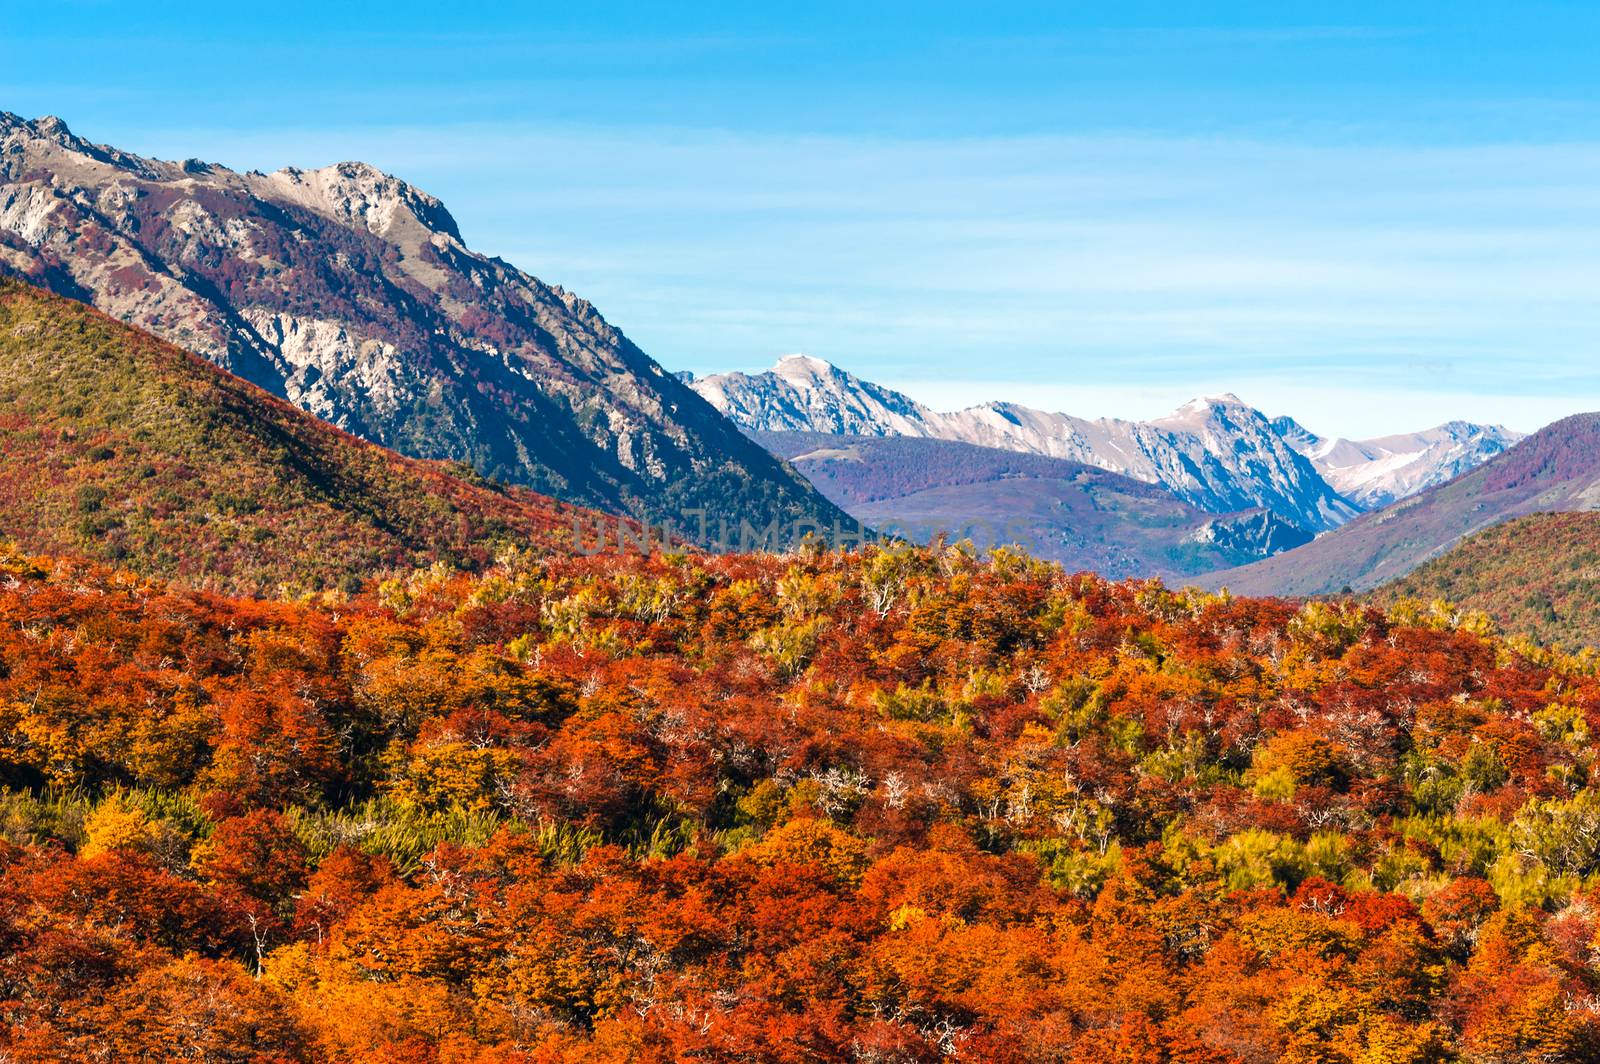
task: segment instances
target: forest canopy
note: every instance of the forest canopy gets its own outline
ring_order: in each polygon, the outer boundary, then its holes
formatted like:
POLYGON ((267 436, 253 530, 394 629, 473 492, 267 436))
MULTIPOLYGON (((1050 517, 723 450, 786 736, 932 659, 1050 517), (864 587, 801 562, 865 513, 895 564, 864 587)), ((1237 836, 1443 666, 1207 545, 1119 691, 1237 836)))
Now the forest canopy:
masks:
POLYGON ((436 565, 370 590, 275 601, 204 594, 88 563, 0 551, 0 1047, 14 1060, 775 1061, 1480 1062, 1593 1060, 1597 1050, 1600 788, 1591 786, 1600 692, 1593 661, 1496 635, 1484 616, 1435 606, 1256 601, 1067 573, 1019 554, 942 545, 750 556, 575 556, 510 549, 478 575, 436 565))

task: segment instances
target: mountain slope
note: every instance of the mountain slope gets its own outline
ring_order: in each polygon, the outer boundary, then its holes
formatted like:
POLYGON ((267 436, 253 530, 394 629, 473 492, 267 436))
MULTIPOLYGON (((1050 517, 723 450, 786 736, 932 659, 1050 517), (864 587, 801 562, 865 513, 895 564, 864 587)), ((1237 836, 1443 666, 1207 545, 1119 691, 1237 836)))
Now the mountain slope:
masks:
POLYGON ((1582 414, 1562 420, 1531 435, 1501 455, 1451 481, 1361 517, 1303 547, 1241 568, 1208 575, 1197 582, 1247 595, 1304 595, 1336 592, 1347 586, 1362 591, 1401 577, 1462 539, 1509 519, 1541 511, 1584 511, 1600 508, 1600 414, 1582 414))
POLYGON ((1073 571, 1091 570, 1109 576, 1183 577, 1239 563, 1303 543, 1309 535, 1261 510, 1218 517, 1188 505, 1163 488, 1080 463, 950 441, 912 438, 757 432, 755 439, 789 460, 829 498, 865 524, 925 543, 940 532, 987 546, 999 542, 1019 542, 1037 556, 1058 562, 1073 571))
POLYGON ((184 347, 348 431, 417 457, 460 460, 485 473, 578 503, 637 515, 674 516, 683 508, 702 507, 736 518, 806 517, 830 521, 838 515, 798 477, 750 442, 677 378, 668 374, 580 298, 464 246, 454 220, 438 200, 362 163, 244 174, 196 161, 165 163, 85 142, 55 118, 30 122, 0 112, 0 269, 94 304, 111 315, 184 347))
POLYGON ((1447 553, 1372 592, 1371 599, 1388 607, 1403 599, 1442 600, 1490 614, 1506 631, 1525 634, 1571 649, 1600 646, 1600 514, 1589 512, 1536 514, 1508 521, 1467 538, 1447 553))
POLYGON ((1453 421, 1424 431, 1356 441, 1318 437, 1287 417, 1274 418, 1272 425, 1288 444, 1308 458, 1331 486, 1366 509, 1375 509, 1451 479, 1491 459, 1516 443, 1524 435, 1499 426, 1453 421))
POLYGON ((1191 505, 1216 514, 1263 507, 1311 532, 1336 526, 1359 511, 1323 481, 1311 463, 1288 444, 1266 418, 1231 395, 1194 401, 1164 420, 1142 423, 1110 419, 1088 420, 1009 403, 991 403, 951 413, 936 412, 897 392, 863 380, 818 359, 793 354, 762 375, 720 374, 693 380, 692 387, 746 430, 817 432, 941 439, 1074 461, 1166 487, 1191 505))
POLYGON ((143 574, 176 577, 190 584, 232 591, 274 590, 283 583, 310 589, 394 566, 411 567, 439 560, 476 565, 489 561, 498 542, 558 539, 576 511, 522 489, 509 489, 454 475, 441 464, 407 459, 333 428, 208 363, 79 304, 15 281, 0 279, 0 538, 13 537, 27 550, 71 553, 124 564, 143 574))

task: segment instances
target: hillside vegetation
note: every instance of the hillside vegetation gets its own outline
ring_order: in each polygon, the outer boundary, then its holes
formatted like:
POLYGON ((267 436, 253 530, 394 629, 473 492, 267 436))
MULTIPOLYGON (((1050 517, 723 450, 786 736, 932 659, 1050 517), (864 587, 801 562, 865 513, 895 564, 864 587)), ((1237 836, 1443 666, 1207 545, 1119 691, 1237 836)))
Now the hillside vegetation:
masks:
POLYGON ((191 355, 74 302, 15 281, 0 280, 0 531, 32 549, 91 557, 196 585, 243 592, 344 584, 387 567, 410 568, 436 560, 478 565, 487 563, 498 543, 556 536, 571 510, 528 491, 494 486, 460 467, 409 460, 345 434, 191 355))
POLYGON ((1469 538, 1453 550, 1374 592, 1375 601, 1391 604, 1406 598, 1423 600, 1446 599, 1487 613, 1508 631, 1521 632, 1566 648, 1600 647, 1600 512, 1537 514, 1510 521, 1469 538))
POLYGON ((1016 554, 890 547, 850 555, 586 557, 510 553, 476 578, 437 565, 348 601, 267 602, 187 592, 97 567, 4 553, 0 568, 0 1056, 15 1060, 402 1061, 1038 1061, 1211 1064, 1589 1061, 1600 1052, 1600 841, 1595 731, 1600 725, 1600 680, 1587 662, 1492 637, 1480 616, 1237 599, 1078 576, 1016 554))

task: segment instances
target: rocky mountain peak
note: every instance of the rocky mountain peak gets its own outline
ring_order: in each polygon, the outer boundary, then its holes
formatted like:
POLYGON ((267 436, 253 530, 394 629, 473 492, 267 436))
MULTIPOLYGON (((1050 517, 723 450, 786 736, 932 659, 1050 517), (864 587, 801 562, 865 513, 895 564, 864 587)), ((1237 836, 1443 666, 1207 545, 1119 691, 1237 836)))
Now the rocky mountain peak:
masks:
POLYGON ((151 174, 151 161, 102 145, 97 145, 76 135, 61 118, 50 114, 30 121, 8 112, 0 112, 0 176, 4 176, 11 164, 3 156, 38 164, 41 153, 64 152, 93 164, 99 164, 147 176, 151 174))
POLYGON ((1219 408, 1247 408, 1246 404, 1233 392, 1222 393, 1200 396, 1190 400, 1181 407, 1178 412, 1207 412, 1219 408))
POLYGON ((1273 431, 1302 454, 1307 454, 1323 442, 1322 438, 1306 429, 1290 416, 1281 415, 1270 419, 1269 423, 1273 431))
POLYGON ((283 196, 319 213, 353 227, 362 228, 379 236, 388 236, 398 221, 410 218, 431 232, 442 233, 459 243, 461 238, 457 223, 439 199, 367 163, 348 161, 308 171, 291 167, 277 171, 266 178, 283 196))
POLYGON ((43 115, 32 120, 6 112, 0 112, 0 134, 8 144, 9 154, 22 154, 24 142, 34 142, 35 147, 51 147, 88 158, 97 162, 134 170, 145 160, 81 138, 55 115, 43 115))
POLYGON ((0 112, 0 129, 9 132, 21 132, 38 138, 52 141, 65 147, 78 148, 86 143, 77 138, 62 119, 53 115, 46 115, 33 120, 27 120, 17 115, 7 112, 0 112))
POLYGON ((1315 465, 1324 478, 1344 495, 1369 509, 1380 507, 1456 477, 1498 455, 1523 437, 1506 427, 1453 420, 1423 431, 1359 440, 1320 437, 1290 418, 1281 416, 1270 421, 1272 431, 1315 465))
POLYGON ((716 408, 731 415, 742 426, 769 431, 816 431, 870 435, 929 435, 919 427, 930 411, 898 392, 862 380, 823 359, 802 353, 782 356, 770 370, 754 375, 737 372, 710 375, 691 381, 691 387, 716 408))
POLYGON ((803 379, 819 379, 840 378, 849 376, 827 361, 807 354, 797 353, 782 355, 771 371, 790 380, 803 379))
POLYGON ((1231 392, 1193 398, 1167 416, 1153 420, 1150 424, 1170 426, 1194 431, 1224 423, 1237 426, 1247 424, 1270 435, 1270 425, 1264 415, 1231 392))
POLYGON ((794 366, 804 366, 820 371, 831 372, 840 370, 831 363, 818 357, 803 353, 792 353, 782 355, 778 358, 775 368, 787 365, 794 366))

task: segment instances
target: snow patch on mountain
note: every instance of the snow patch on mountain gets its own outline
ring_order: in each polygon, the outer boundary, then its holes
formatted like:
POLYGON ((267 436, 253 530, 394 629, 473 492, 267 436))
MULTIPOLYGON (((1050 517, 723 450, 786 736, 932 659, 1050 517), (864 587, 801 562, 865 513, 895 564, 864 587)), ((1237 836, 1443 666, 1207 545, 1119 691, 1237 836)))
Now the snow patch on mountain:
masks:
POLYGON ((764 374, 727 373, 687 379, 691 387, 739 425, 750 430, 937 438, 1076 461, 1166 487, 1191 504, 1215 513, 1265 509, 1313 533, 1337 527, 1362 510, 1381 507, 1458 476, 1511 447, 1522 435, 1503 427, 1456 421, 1419 432, 1359 441, 1321 437, 1286 415, 1270 419, 1231 393, 1197 397, 1167 416, 1144 422, 1105 418, 1091 420, 1005 402, 990 402, 951 412, 935 411, 896 391, 864 380, 814 356, 789 355, 764 374))
POLYGON ((1190 504, 1217 514, 1264 508, 1313 533, 1336 527, 1360 511, 1329 486, 1305 457, 1286 443, 1265 417, 1230 394, 1197 399, 1165 418, 1145 423, 1106 418, 1091 420, 997 401, 954 412, 937 412, 896 391, 872 384, 812 356, 787 356, 765 374, 715 374, 692 381, 690 386, 742 427, 755 430, 937 438, 1076 461, 1166 487, 1190 504))
POLYGON ((1368 510, 1378 508, 1448 481, 1498 455, 1522 439, 1524 435, 1501 426, 1456 421, 1418 432, 1361 440, 1322 438, 1308 431, 1289 418, 1277 418, 1272 422, 1286 442, 1310 460, 1329 484, 1368 510))
POLYGON ((800 354, 782 356, 771 371, 753 376, 737 372, 692 379, 691 386, 722 412, 738 411, 735 419, 742 427, 763 431, 811 431, 843 435, 904 436, 929 436, 923 427, 935 413, 903 395, 856 377, 820 359, 800 354))

